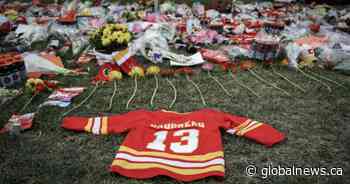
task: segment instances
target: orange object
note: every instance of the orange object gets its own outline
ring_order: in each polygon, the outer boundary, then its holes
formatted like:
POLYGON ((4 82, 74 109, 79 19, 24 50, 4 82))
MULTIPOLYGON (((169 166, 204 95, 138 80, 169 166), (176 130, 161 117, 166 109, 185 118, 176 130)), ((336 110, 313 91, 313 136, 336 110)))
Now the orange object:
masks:
POLYGON ((62 16, 57 20, 62 23, 67 23, 67 24, 71 23, 75 23, 76 21, 76 12, 73 10, 69 10, 71 11, 67 11, 65 15, 62 16))
POLYGON ((240 69, 246 71, 244 70, 248 70, 254 68, 256 64, 252 61, 250 60, 244 60, 246 61, 242 61, 240 64, 240 69))

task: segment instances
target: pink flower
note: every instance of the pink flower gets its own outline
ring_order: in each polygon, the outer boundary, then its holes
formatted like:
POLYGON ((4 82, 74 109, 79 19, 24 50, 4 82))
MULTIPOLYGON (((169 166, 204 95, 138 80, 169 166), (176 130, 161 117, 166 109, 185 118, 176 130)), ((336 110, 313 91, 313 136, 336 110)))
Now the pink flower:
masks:
POLYGON ((210 63, 206 63, 202 65, 202 69, 205 71, 212 71, 214 67, 214 65, 210 63))

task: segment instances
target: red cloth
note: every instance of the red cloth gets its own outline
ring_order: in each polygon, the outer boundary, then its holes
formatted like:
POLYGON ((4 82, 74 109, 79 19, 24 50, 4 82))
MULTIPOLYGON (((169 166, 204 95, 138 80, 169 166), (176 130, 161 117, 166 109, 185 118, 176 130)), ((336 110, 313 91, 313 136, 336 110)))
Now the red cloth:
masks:
POLYGON ((66 117, 63 121, 62 127, 70 130, 91 132, 95 134, 112 134, 124 132, 129 132, 126 138, 116 153, 115 159, 110 167, 110 172, 115 172, 128 177, 142 179, 149 178, 160 175, 165 175, 181 181, 191 181, 204 178, 210 176, 224 177, 224 163, 223 150, 221 139, 220 129, 224 129, 229 133, 245 137, 253 140, 269 147, 284 140, 285 138, 284 134, 273 128, 272 126, 246 118, 210 109, 203 109, 194 112, 186 113, 180 113, 161 110, 157 111, 137 110, 125 114, 102 117, 87 118, 83 117, 66 117))

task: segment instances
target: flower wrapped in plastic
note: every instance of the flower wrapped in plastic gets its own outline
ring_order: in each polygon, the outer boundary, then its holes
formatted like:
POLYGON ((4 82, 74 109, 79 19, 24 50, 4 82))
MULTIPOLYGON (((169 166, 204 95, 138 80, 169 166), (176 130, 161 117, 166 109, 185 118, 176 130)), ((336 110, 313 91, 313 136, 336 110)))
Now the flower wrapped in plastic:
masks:
POLYGON ((90 40, 97 50, 101 50, 106 52, 108 53, 119 50, 124 49, 125 49, 132 38, 132 34, 128 31, 128 29, 127 25, 119 24, 107 24, 95 31, 90 34, 90 40))

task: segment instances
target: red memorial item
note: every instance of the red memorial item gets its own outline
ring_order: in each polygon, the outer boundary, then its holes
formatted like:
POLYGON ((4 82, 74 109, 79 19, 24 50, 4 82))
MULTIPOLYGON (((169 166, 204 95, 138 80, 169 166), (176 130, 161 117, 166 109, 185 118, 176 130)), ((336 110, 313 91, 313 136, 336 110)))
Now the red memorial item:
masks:
POLYGON ((103 81, 110 81, 111 79, 111 72, 115 71, 120 72, 120 69, 116 64, 112 63, 107 63, 103 65, 100 68, 98 73, 96 77, 94 78, 93 83, 103 81))
POLYGON ((113 56, 113 61, 120 67, 122 71, 128 75, 133 77, 136 75, 140 76, 138 77, 142 77, 144 76, 144 72, 142 67, 141 66, 137 61, 135 58, 128 49, 125 49, 117 53, 113 56))
POLYGON ((14 127, 15 126, 19 126, 20 131, 27 130, 25 129, 29 129, 32 127, 32 123, 34 118, 35 113, 27 113, 29 114, 19 115, 13 114, 7 124, 1 129, 0 130, 0 134, 9 132, 10 130, 11 132, 14 127))
POLYGON ((267 124, 249 119, 244 117, 237 116, 212 109, 204 109, 187 113, 180 113, 162 110, 156 111, 138 110, 124 114, 108 116, 94 117, 67 117, 63 119, 62 127, 69 130, 90 132, 97 135, 115 134, 125 132, 129 132, 127 136, 117 152, 110 167, 110 172, 115 172, 128 177, 140 179, 151 178, 160 175, 168 176, 180 181, 191 181, 211 176, 224 177, 225 171, 224 155, 222 146, 220 129, 224 129, 229 133, 250 139, 265 146, 270 147, 284 140, 285 135, 267 124))
POLYGON ((219 51, 212 50, 206 49, 201 49, 200 51, 203 57, 203 59, 208 60, 210 62, 218 64, 227 63, 231 61, 229 57, 223 53, 219 51))
POLYGON ((65 15, 62 16, 57 20, 62 23, 67 24, 75 23, 77 19, 76 16, 76 11, 72 10, 70 10, 66 12, 65 15))

